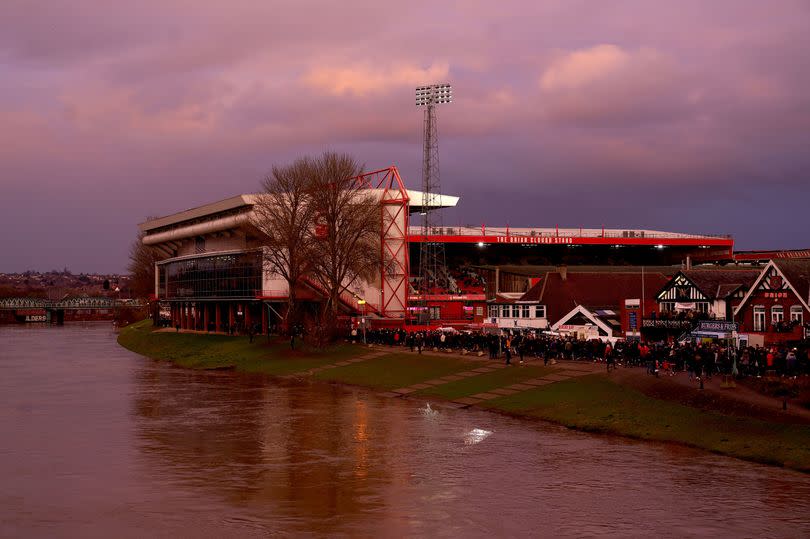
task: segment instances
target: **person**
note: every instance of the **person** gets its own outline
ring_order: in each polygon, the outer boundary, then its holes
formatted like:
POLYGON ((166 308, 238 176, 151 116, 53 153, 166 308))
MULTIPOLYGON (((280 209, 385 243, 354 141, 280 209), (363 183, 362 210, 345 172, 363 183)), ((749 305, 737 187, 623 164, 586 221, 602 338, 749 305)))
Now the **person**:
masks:
POLYGON ((356 328, 352 328, 351 335, 351 343, 354 344, 356 340, 357 334, 358 336, 357 330, 356 328))
POLYGON ((612 366, 615 371, 616 368, 615 363, 615 359, 613 353, 613 349, 609 341, 605 347, 604 356, 607 367, 607 372, 610 372, 612 366))
POLYGON ((511 365, 511 338, 507 337, 505 343, 505 364, 507 365, 511 365))
POLYGON ((253 342, 254 334, 254 328, 253 326, 249 326, 248 329, 249 343, 251 343, 253 342))
POLYGON ((421 332, 417 335, 416 342, 418 353, 419 355, 420 353, 421 355, 424 342, 424 338, 422 333, 421 332))
POLYGON ((293 330, 290 335, 290 342, 291 350, 294 350, 295 342, 295 333, 293 330))
POLYGON ((181 326, 180 324, 176 324, 176 331, 178 334, 181 326))

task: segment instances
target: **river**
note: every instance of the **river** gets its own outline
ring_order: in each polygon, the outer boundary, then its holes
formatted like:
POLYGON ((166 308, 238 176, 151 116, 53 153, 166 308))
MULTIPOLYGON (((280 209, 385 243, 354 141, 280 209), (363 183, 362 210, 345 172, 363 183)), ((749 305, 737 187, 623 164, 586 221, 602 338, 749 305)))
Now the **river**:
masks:
POLYGON ((481 411, 440 409, 436 414, 425 413, 424 402, 380 397, 372 392, 317 383, 289 383, 229 372, 187 371, 141 357, 118 346, 108 323, 46 327, 0 326, 0 537, 249 537, 282 536, 443 537, 540 536, 573 537, 810 537, 810 476, 679 447, 585 434, 481 411))

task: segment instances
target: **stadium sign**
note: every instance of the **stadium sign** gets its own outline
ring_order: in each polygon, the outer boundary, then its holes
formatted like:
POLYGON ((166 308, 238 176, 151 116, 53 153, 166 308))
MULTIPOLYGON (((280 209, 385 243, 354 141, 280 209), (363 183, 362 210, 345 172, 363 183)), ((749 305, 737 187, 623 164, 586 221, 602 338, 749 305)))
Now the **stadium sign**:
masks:
POLYGON ((497 236, 495 239, 495 243, 529 244, 573 244, 574 242, 572 237, 565 237, 519 236, 497 236))

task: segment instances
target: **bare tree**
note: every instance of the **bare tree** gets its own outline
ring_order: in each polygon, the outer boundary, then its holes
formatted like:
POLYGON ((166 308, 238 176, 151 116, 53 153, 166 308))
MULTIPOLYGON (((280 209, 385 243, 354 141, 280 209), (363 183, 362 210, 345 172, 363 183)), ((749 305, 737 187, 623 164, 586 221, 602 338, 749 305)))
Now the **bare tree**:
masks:
POLYGON ((264 250, 265 271, 281 275, 287 282, 289 290, 288 297, 288 306, 284 321, 287 326, 298 322, 298 309, 296 291, 304 276, 310 271, 313 261, 312 246, 313 242, 312 229, 314 221, 314 210, 311 200, 310 183, 318 165, 310 158, 300 158, 287 167, 273 167, 272 174, 262 181, 262 191, 255 201, 252 223, 261 233, 264 250))
POLYGON ((127 269, 131 275, 130 290, 133 297, 142 299, 146 298, 155 292, 155 264, 165 258, 155 249, 143 244, 144 232, 139 232, 136 239, 132 244, 130 248, 129 263, 127 269))
POLYGON ((355 180, 362 168, 351 156, 327 152, 316 161, 315 172, 311 177, 312 205, 316 213, 315 239, 313 243, 314 261, 313 275, 327 293, 327 299, 323 311, 325 329, 332 328, 339 309, 340 294, 359 279, 370 280, 380 263, 380 249, 379 236, 381 216, 378 201, 373 193, 355 180))

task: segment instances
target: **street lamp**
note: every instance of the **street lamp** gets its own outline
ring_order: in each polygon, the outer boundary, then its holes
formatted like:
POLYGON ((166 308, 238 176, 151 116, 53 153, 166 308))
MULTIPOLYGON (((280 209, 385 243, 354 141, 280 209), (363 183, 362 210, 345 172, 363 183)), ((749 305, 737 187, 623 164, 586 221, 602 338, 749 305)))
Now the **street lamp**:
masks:
POLYGON ((363 299, 358 299, 357 303, 362 306, 362 318, 361 318, 363 329, 363 337, 364 345, 367 344, 366 339, 366 320, 365 316, 366 312, 366 307, 365 309, 366 301, 363 299))

